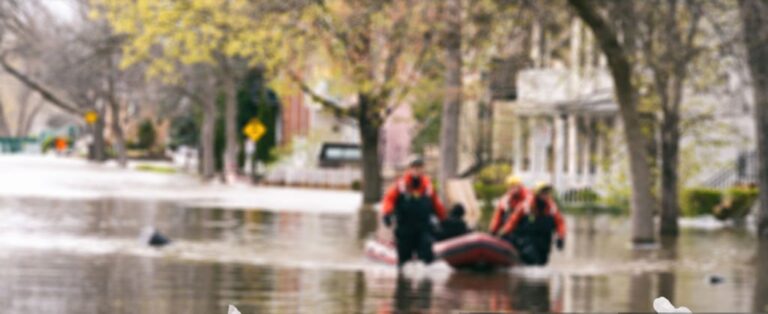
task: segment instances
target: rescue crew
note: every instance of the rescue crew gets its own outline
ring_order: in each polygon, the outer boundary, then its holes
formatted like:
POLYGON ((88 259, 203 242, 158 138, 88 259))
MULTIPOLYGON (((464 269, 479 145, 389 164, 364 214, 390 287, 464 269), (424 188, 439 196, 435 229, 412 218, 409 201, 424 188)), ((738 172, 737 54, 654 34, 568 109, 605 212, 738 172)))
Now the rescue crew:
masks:
POLYGON ((523 263, 530 265, 543 265, 547 264, 552 244, 552 235, 556 234, 555 244, 560 251, 564 248, 566 232, 565 222, 552 196, 553 189, 549 184, 541 183, 536 186, 534 198, 533 196, 527 205, 520 210, 514 212, 501 231, 502 237, 513 244, 520 254, 523 263))
POLYGON ((489 231, 492 235, 496 235, 501 229, 512 215, 512 213, 524 207, 530 200, 530 192, 523 186, 522 181, 517 175, 509 175, 505 181, 508 189, 504 196, 501 198, 496 207, 489 227, 489 231))
POLYGON ((415 157, 409 163, 409 168, 387 191, 382 202, 383 223, 388 227, 392 227, 393 219, 395 224, 394 233, 398 256, 398 267, 401 267, 412 258, 415 252, 419 259, 428 264, 435 260, 432 248, 434 225, 432 221, 434 216, 439 222, 446 219, 445 210, 432 186, 430 179, 424 172, 424 163, 421 158, 415 157))

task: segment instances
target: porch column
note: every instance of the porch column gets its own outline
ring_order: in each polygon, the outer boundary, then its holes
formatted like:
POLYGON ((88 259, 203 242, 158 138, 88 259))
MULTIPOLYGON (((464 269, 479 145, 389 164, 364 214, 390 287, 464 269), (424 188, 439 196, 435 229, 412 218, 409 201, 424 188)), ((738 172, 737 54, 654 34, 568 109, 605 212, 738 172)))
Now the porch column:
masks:
POLYGON ((606 129, 605 128, 605 119, 601 117, 597 120, 596 124, 595 135, 597 141, 596 146, 594 158, 595 167, 596 171, 595 176, 597 178, 601 178, 604 173, 603 169, 603 165, 606 161, 605 146, 606 129))
POLYGON ((554 132, 553 143, 554 165, 552 172, 552 183, 557 190, 562 190, 562 177, 565 164, 564 165, 565 158, 564 154, 566 150, 565 143, 565 138, 564 117, 557 112, 553 118, 553 124, 554 132))
POLYGON ((531 116, 533 117, 529 117, 528 124, 528 142, 526 143, 528 146, 528 157, 529 163, 528 172, 533 173, 538 173, 540 160, 539 162, 538 144, 537 146, 538 138, 537 139, 538 131, 538 118, 531 116))
POLYGON ((594 139, 593 132, 591 124, 593 118, 589 116, 583 116, 583 122, 585 130, 582 135, 584 140, 581 146, 582 150, 582 166, 581 177, 583 183, 589 183, 591 175, 590 171, 591 155, 591 150, 593 143, 594 139))
POLYGON ((522 170, 523 156, 523 138, 522 117, 516 115, 513 121, 513 150, 512 154, 513 158, 513 170, 515 174, 520 174, 522 170))
POLYGON ((578 135, 577 118, 574 114, 570 114, 567 119, 568 127, 568 151, 567 155, 568 161, 568 174, 569 182, 573 182, 573 181, 577 176, 578 145, 578 135))

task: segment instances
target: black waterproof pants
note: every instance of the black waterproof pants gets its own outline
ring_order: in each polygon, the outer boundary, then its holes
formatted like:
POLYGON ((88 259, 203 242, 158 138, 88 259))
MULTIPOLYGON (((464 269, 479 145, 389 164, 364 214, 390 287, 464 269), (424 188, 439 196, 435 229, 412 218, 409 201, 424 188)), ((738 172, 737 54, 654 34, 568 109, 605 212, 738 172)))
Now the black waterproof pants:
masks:
POLYGON ((416 254, 420 260, 427 264, 429 264, 434 261, 434 253, 432 248, 433 242, 432 233, 428 230, 417 230, 399 229, 395 231, 398 257, 398 265, 401 266, 412 259, 413 255, 416 254))
POLYGON ((551 249, 551 239, 541 239, 529 236, 508 236, 503 238, 511 243, 517 250, 523 263, 526 265, 547 265, 551 249))

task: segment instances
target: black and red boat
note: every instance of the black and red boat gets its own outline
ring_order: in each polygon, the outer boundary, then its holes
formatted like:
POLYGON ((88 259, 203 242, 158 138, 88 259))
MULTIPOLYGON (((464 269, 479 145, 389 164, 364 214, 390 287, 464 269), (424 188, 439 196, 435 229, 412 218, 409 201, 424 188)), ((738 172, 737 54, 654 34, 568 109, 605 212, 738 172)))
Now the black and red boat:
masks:
MULTIPOLYGON (((458 269, 478 269, 482 270, 511 267, 520 263, 517 251, 514 247, 505 241, 487 234, 479 232, 474 232, 465 235, 435 243, 433 247, 436 256, 443 260, 452 267, 458 269)), ((393 265, 397 263, 397 255, 394 242, 389 241, 368 240, 365 247, 365 255, 374 260, 393 265)))

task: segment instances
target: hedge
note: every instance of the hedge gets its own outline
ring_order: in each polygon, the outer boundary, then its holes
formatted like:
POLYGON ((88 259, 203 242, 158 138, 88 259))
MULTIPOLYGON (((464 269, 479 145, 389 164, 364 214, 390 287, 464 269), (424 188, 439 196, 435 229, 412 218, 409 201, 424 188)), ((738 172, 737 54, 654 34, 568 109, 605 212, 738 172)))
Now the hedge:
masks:
POLYGON ((716 207, 720 204, 723 198, 722 192, 716 189, 706 188, 690 188, 683 191, 681 199, 681 204, 682 216, 692 217, 711 214, 716 207))
POLYGON ((725 193, 724 201, 712 211, 716 218, 723 220, 730 218, 740 219, 746 216, 758 198, 758 191, 756 188, 742 187, 729 188, 725 193))

